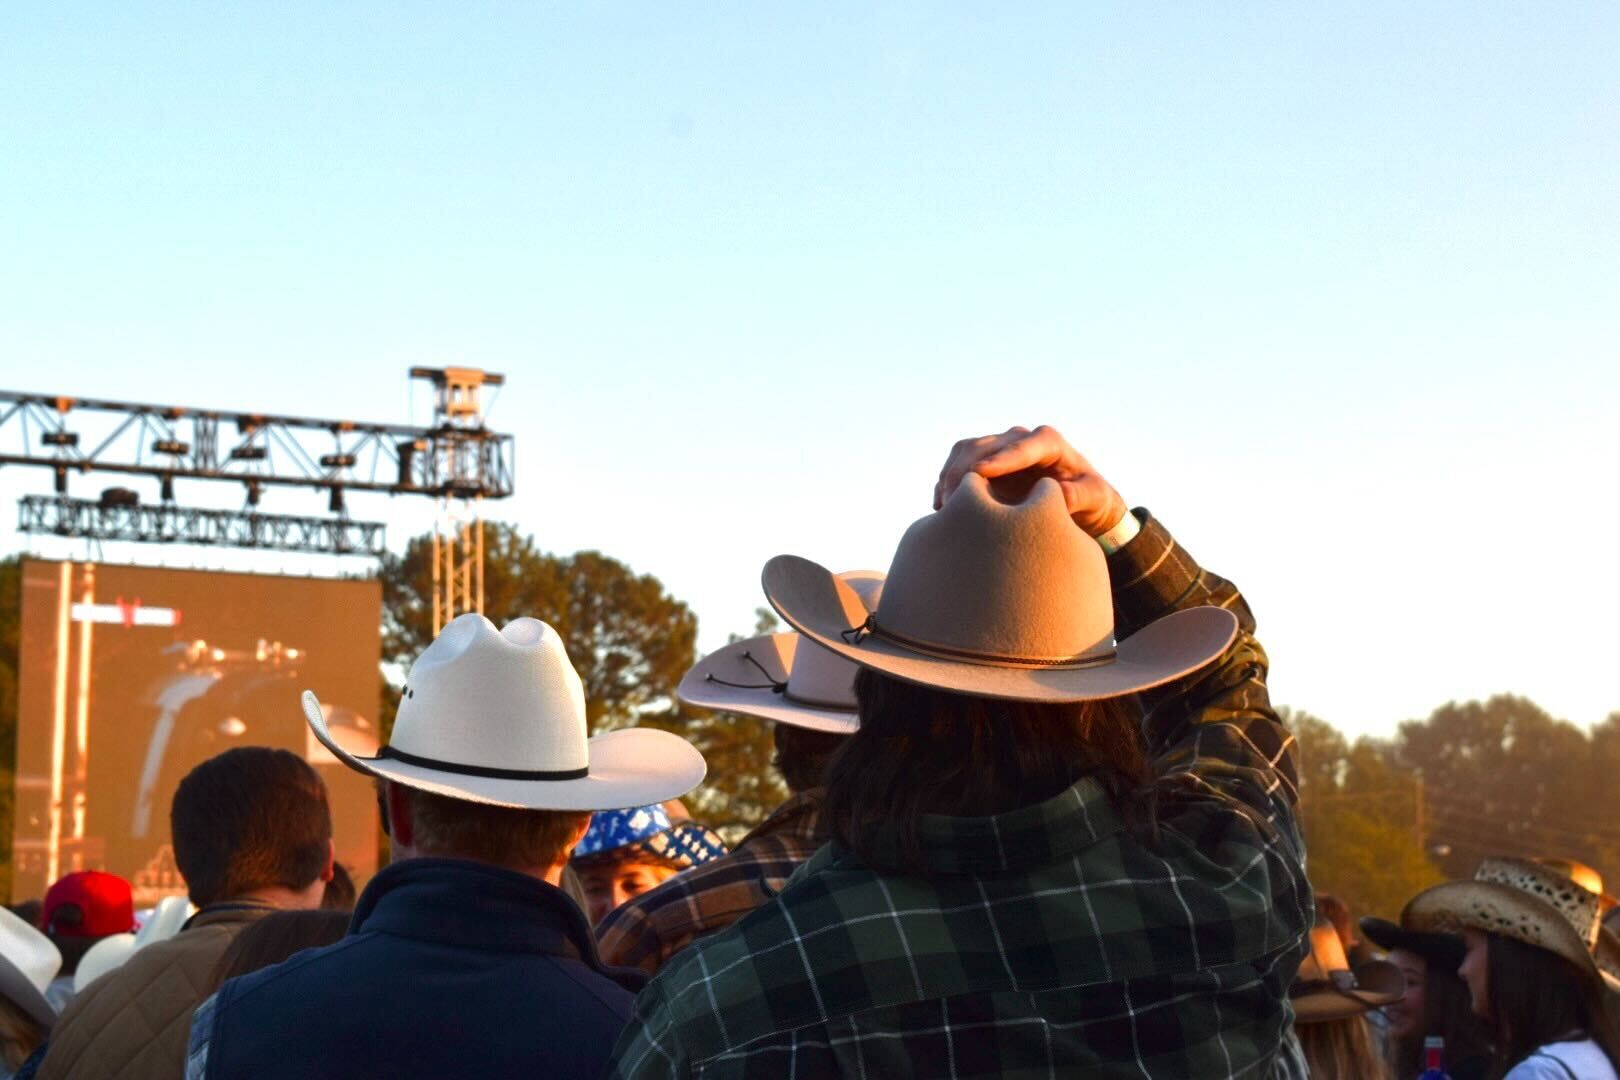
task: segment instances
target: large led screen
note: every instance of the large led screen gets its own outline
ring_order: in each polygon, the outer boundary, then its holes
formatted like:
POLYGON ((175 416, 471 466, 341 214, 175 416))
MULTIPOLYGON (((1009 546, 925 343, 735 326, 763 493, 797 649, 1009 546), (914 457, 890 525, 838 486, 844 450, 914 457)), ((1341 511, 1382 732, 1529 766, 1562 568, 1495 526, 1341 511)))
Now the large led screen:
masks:
POLYGON ((318 695, 343 745, 366 755, 376 751, 375 715, 379 699, 380 585, 374 582, 31 560, 22 563, 18 733, 12 891, 14 899, 42 896, 51 880, 77 869, 105 869, 132 880, 138 906, 185 890, 174 866, 169 824, 171 798, 180 779, 199 762, 233 746, 260 745, 291 749, 311 763, 326 782, 333 813, 337 857, 362 884, 375 869, 377 848, 375 799, 367 779, 342 767, 307 731, 298 696, 306 687, 318 695))

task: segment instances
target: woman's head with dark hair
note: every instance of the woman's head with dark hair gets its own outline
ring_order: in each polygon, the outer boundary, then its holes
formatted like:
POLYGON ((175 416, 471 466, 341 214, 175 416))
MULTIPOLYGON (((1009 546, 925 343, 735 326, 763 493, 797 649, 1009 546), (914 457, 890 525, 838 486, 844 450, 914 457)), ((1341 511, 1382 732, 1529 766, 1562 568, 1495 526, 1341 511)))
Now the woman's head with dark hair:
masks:
POLYGON ((1458 973, 1470 991, 1473 1010, 1494 1030, 1496 1073, 1499 1077, 1542 1045, 1575 1037, 1590 1037, 1600 1046, 1614 1064, 1620 1067, 1620 1038, 1606 1009, 1604 984, 1593 970, 1588 970, 1551 951, 1508 937, 1471 928, 1462 931, 1468 951, 1458 973))
POLYGON ((282 962, 301 951, 333 944, 345 936, 350 918, 349 913, 327 909, 272 912, 252 923, 238 934, 225 952, 215 970, 213 983, 216 988, 226 980, 251 973, 282 962))
POLYGON ((1403 972, 1408 987, 1402 999, 1384 1010, 1389 1020, 1390 1056, 1397 1076, 1415 1076, 1424 1069, 1423 1042, 1428 1035, 1444 1038, 1447 1064, 1478 1060, 1489 1056, 1489 1037, 1480 1018, 1474 1013, 1468 988, 1458 976, 1453 957, 1442 958, 1403 948, 1392 948, 1388 960, 1403 972))
POLYGON ((774 754, 772 763, 782 777, 790 792, 796 794, 823 786, 827 768, 833 756, 848 741, 849 735, 814 730, 779 722, 773 725, 774 754))
POLYGON ((1086 775, 1095 776, 1131 825, 1151 823, 1151 806, 1142 799, 1151 776, 1140 729, 1140 713, 1135 697, 1076 703, 1039 703, 968 696, 914 684, 864 668, 854 682, 862 724, 829 763, 822 815, 829 832, 869 865, 881 865, 883 848, 898 851, 906 869, 922 866, 921 818, 925 815, 964 817, 990 816, 1051 799, 1086 775))

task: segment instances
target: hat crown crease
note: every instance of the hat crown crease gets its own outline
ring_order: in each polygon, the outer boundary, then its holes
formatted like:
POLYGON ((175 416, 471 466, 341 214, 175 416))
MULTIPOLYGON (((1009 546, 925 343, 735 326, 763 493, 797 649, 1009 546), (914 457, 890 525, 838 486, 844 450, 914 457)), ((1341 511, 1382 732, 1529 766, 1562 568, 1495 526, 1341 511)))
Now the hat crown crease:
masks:
POLYGON ((588 768, 587 730, 583 688, 559 635, 547 623, 531 618, 518 618, 499 631, 483 615, 465 614, 452 621, 412 665, 389 745, 396 751, 448 764, 492 769, 566 773, 588 768))
POLYGON ((941 510, 914 523, 900 540, 870 629, 917 651, 935 650, 962 659, 982 658, 984 662, 1041 665, 1107 661, 1114 646, 1112 596, 1106 560, 1099 546, 1072 524, 1059 484, 1049 478, 1038 480, 1021 503, 998 502, 984 478, 970 474, 941 510))

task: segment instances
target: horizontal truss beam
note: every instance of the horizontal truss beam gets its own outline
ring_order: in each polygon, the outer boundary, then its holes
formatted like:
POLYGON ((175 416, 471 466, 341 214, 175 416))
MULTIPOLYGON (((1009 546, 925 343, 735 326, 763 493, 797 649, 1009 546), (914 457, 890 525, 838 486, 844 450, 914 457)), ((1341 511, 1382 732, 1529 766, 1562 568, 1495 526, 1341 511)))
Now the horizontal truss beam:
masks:
POLYGON ((434 428, 234 412, 0 391, 0 465, 27 465, 55 469, 59 494, 65 494, 67 475, 95 471, 176 479, 230 481, 248 486, 251 498, 268 485, 469 499, 500 499, 513 494, 513 437, 482 428, 444 424, 434 428))
POLYGON ((19 500, 19 532, 104 541, 157 542, 326 554, 358 555, 379 558, 386 553, 385 524, 377 522, 186 507, 166 503, 157 505, 107 505, 91 500, 30 495, 19 500))

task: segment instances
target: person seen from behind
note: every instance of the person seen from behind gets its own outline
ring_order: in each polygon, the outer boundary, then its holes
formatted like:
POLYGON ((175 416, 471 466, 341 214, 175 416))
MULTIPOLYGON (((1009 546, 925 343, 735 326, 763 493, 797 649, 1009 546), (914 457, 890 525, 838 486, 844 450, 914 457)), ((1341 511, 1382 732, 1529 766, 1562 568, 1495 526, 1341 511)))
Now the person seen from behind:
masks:
POLYGON ((114 874, 92 870, 73 872, 62 877, 47 890, 40 916, 41 927, 62 954, 62 968, 47 994, 59 1011, 73 996, 74 977, 85 954, 99 942, 116 935, 132 934, 136 927, 130 882, 114 874))
MULTIPOLYGON (((626 902, 600 921, 597 930, 599 948, 607 961, 631 965, 653 973, 692 942, 724 929, 780 892, 793 872, 825 842, 820 813, 827 763, 859 723, 853 685, 858 666, 794 632, 761 635, 732 643, 704 657, 681 681, 676 694, 685 704, 771 722, 773 731, 773 765, 791 795, 729 853, 626 902)), ((881 591, 882 575, 852 571, 839 576, 874 606, 881 591)))
POLYGON ((1404 988, 1401 998, 1383 1008, 1388 1024, 1387 1059, 1397 1080, 1418 1076, 1425 1067, 1424 1043, 1429 1036, 1442 1039, 1444 1068, 1453 1080, 1486 1080, 1490 1066, 1490 1046, 1482 1021, 1474 1014, 1468 989, 1457 973, 1467 950, 1460 935, 1417 932, 1405 928, 1405 913, 1400 924, 1368 916, 1359 920, 1363 937, 1387 953, 1387 960, 1402 972, 1404 988))
POLYGON ((1402 924, 1416 931, 1460 933, 1467 949, 1457 972, 1469 990, 1474 1012, 1484 1020, 1495 1037, 1491 1076, 1515 1080, 1615 1080, 1620 1054, 1620 1037, 1605 1007, 1606 984, 1594 958, 1602 912, 1601 897, 1553 869, 1535 861, 1513 858, 1486 858, 1471 881, 1452 882, 1426 890, 1409 902, 1402 924))
POLYGON ((726 846, 717 833, 689 819, 673 823, 664 805, 656 804, 594 813, 588 830, 575 848, 571 863, 587 901, 586 914, 594 925, 629 900, 694 867, 708 863, 725 854, 726 846))
POLYGON ((1286 997, 1314 917, 1296 818, 1295 741, 1268 704, 1265 660, 1247 604, 1232 585, 1199 567, 1155 517, 1129 512, 1117 492, 1055 430, 1015 430, 956 444, 936 489, 936 512, 914 523, 900 542, 875 609, 832 573, 805 559, 779 555, 763 571, 770 603, 802 635, 858 664, 859 726, 829 764, 822 814, 831 838, 773 901, 678 955, 649 983, 613 1056, 616 1077, 884 1076, 982 1078, 1016 1075, 1212 1077, 1296 1069, 1286 997))
POLYGON ((537 619, 517 618, 499 630, 480 614, 466 614, 448 624, 411 667, 389 743, 375 757, 357 758, 334 739, 313 693, 301 699, 312 733, 347 766, 375 778, 393 859, 359 896, 346 938, 226 983, 193 1015, 185 1072, 187 1080, 231 1080, 293 1076, 313 1080, 419 1077, 599 1076, 645 976, 600 963, 589 924, 557 883, 594 810, 651 803, 683 794, 703 780, 703 756, 676 735, 650 729, 622 729, 588 738, 583 688, 556 630, 537 619))
POLYGON ((85 986, 63 1011, 37 1075, 45 1080, 173 1080, 184 1072, 188 1018, 207 993, 213 971, 231 942, 245 927, 275 910, 318 908, 333 866, 332 826, 326 790, 317 773, 300 756, 279 748, 236 747, 199 764, 181 780, 172 799, 170 821, 175 861, 197 911, 174 937, 139 948, 120 966, 85 986))
POLYGON ((1340 932, 1332 922, 1321 916, 1311 934, 1311 952, 1300 966, 1290 990, 1297 1037, 1312 1080, 1389 1080, 1392 1074, 1379 1050, 1369 1018, 1373 1011, 1399 1000, 1405 980, 1398 968, 1388 962, 1373 960, 1353 966, 1347 957, 1340 932))

